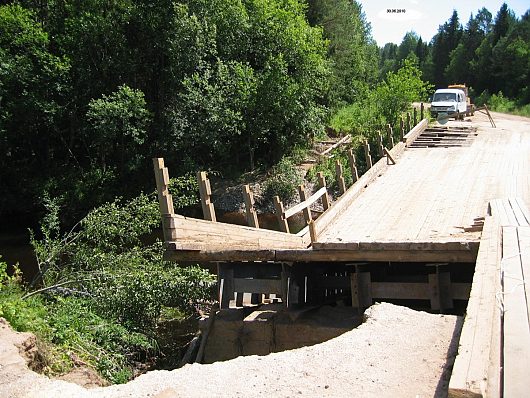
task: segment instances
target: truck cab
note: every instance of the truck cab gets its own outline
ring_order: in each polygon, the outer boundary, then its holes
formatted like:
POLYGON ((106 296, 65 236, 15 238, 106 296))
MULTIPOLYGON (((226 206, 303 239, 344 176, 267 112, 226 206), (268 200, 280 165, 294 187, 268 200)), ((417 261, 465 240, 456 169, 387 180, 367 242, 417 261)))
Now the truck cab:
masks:
POLYGON ((460 89, 449 89, 440 89, 436 90, 433 96, 431 104, 431 115, 436 118, 441 114, 451 115, 456 114, 456 119, 463 119, 467 112, 467 100, 465 92, 460 89))

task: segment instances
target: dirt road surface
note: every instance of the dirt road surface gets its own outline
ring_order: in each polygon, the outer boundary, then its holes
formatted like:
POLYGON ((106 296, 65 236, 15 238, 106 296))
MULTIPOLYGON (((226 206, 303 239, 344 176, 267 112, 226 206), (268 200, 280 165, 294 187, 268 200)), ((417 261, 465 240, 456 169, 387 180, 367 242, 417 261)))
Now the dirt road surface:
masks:
POLYGON ((130 397, 172 398, 181 397, 358 397, 442 397, 446 395, 450 363, 455 354, 461 318, 454 316, 429 314, 390 304, 383 303, 372 306, 366 312, 366 322, 359 327, 336 338, 320 344, 261 357, 256 356, 240 357, 233 360, 206 365, 194 364, 172 371, 155 371, 149 372, 124 385, 88 389, 60 380, 51 380, 28 369, 24 357, 19 354, 29 351, 25 347, 29 335, 14 332, 5 324, 0 325, 0 396, 16 398, 75 397, 113 398, 130 397))

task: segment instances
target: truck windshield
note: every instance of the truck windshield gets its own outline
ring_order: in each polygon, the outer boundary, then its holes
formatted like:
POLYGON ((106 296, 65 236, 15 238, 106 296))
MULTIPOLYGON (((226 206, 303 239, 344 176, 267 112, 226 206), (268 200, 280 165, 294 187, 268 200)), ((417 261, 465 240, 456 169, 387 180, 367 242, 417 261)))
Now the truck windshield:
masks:
POLYGON ((435 93, 433 97, 432 103, 433 102, 448 102, 453 101, 451 102, 456 102, 456 93, 435 93))

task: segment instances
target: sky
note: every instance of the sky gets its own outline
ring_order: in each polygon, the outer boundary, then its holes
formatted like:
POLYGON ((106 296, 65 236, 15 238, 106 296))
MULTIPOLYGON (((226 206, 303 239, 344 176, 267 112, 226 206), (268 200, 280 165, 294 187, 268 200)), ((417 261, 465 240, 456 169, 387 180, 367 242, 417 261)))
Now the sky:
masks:
POLYGON ((480 1, 472 0, 357 0, 361 4, 367 20, 371 24, 373 37, 380 47, 389 42, 399 44, 407 32, 414 31, 425 41, 429 42, 437 32, 439 25, 443 25, 451 16, 454 9, 458 12, 460 23, 465 27, 471 14, 475 15, 480 8, 485 7, 491 12, 494 19, 504 1, 519 19, 530 7, 530 0, 484 0, 480 1))

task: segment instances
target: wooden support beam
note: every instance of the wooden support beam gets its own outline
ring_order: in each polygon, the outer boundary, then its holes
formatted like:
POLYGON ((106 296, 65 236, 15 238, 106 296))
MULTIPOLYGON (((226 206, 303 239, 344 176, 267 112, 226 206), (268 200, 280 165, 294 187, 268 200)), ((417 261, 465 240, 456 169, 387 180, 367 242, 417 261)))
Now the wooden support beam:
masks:
POLYGON ((284 211, 283 218, 287 219, 299 212, 309 207, 318 200, 322 196, 328 191, 324 188, 319 188, 319 190, 304 201, 284 211))
POLYGON ((215 213, 214 206, 211 200, 211 196, 212 192, 209 180, 207 177, 206 172, 200 171, 197 174, 197 178, 198 182, 201 201, 204 219, 209 221, 216 222, 216 217, 215 213))
POLYGON ((425 103, 421 102, 420 107, 420 120, 423 120, 424 118, 424 104, 425 103))
POLYGON ((323 156, 326 155, 333 150, 343 144, 347 143, 351 140, 351 136, 348 134, 330 147, 328 148, 324 151, 318 154, 319 156, 323 156))
POLYGON ((255 205, 253 194, 251 190, 249 185, 244 185, 243 190, 243 195, 245 204, 246 212, 247 224, 252 227, 259 228, 259 224, 256 211, 255 212, 254 203, 255 205))
POLYGON ((413 109, 413 122, 414 126, 417 125, 418 122, 417 117, 417 109, 415 106, 413 109))
POLYGON ((355 183, 359 178, 358 171, 356 163, 356 159, 352 149, 351 148, 348 152, 349 163, 351 171, 353 183, 355 183))
POLYGON ((290 233, 289 228, 287 220, 284 216, 284 208, 283 204, 280 199, 279 196, 275 196, 273 200, 279 225, 280 231, 287 233, 290 233))
POLYGON ((342 165, 338 159, 335 166, 337 183, 339 188, 339 190, 341 195, 345 193, 346 189, 345 182, 343 175, 343 170, 342 165))
POLYGON ((230 301, 234 299, 234 271, 232 266, 225 263, 218 263, 218 277, 219 297, 220 309, 229 308, 230 301))
POLYGON ((370 146, 367 139, 366 141, 365 139, 364 145, 366 162, 367 168, 370 169, 373 165, 372 158, 370 152, 370 146))
POLYGON ((385 147, 384 146, 383 151, 387 158, 387 164, 390 165, 390 164, 395 165, 396 163, 394 159, 392 157, 389 150, 385 147))
POLYGON ((403 117, 401 115, 400 120, 400 138, 402 142, 406 142, 404 141, 405 131, 405 125, 403 117))
POLYGON ((326 192, 322 195, 322 203, 324 211, 328 209, 330 206, 330 201, 329 196, 327 192, 326 183, 325 177, 322 172, 318 172, 317 174, 318 180, 318 187, 319 189, 326 188, 326 192))
POLYGON ((407 130, 405 131, 409 132, 412 128, 411 123, 411 116, 410 112, 407 112, 407 114, 406 118, 407 122, 406 126, 407 130))
POLYGON ((362 309, 366 308, 372 305, 372 295, 371 280, 371 276, 369 272, 356 272, 350 274, 351 282, 351 287, 352 307, 362 309))
MULTIPOLYGON (((312 221, 312 217, 310 207, 308 206, 303 208, 303 213, 306 224, 307 226, 312 221)), ((307 200, 307 196, 305 190, 304 184, 300 184, 298 188, 299 195, 302 202, 304 202, 307 200)))

